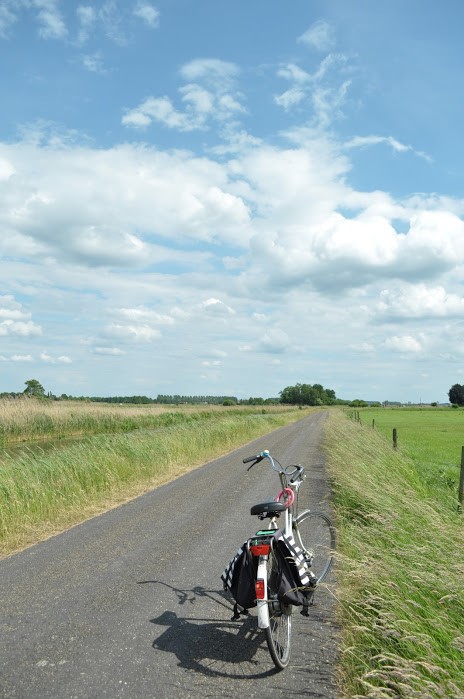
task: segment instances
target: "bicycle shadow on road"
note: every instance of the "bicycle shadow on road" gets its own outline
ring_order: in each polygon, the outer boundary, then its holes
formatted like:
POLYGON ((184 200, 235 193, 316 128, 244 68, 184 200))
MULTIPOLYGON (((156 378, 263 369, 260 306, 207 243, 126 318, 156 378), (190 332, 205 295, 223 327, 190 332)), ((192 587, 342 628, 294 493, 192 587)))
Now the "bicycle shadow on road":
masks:
MULTIPOLYGON (((257 619, 253 616, 245 616, 237 622, 221 619, 213 614, 210 618, 205 618, 205 609, 203 604, 199 615, 180 616, 176 612, 168 610, 149 621, 157 626, 166 628, 151 644, 154 649, 173 654, 177 657, 179 666, 188 669, 200 672, 210 677, 221 677, 233 679, 255 679, 262 678, 275 674, 276 668, 269 669, 269 658, 264 635, 257 627, 257 619)), ((207 598, 215 604, 225 608, 232 615, 232 606, 223 591, 206 589, 198 586, 191 589, 180 589, 161 581, 143 581, 142 582, 162 585, 171 589, 176 595, 180 605, 188 604, 194 606, 199 598, 207 598)))

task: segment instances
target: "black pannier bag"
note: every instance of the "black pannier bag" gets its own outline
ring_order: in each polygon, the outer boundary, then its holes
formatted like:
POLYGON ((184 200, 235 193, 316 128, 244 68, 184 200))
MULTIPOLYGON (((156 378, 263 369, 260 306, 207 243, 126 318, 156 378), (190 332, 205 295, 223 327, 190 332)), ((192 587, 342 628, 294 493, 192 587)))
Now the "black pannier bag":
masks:
MULTIPOLYGON (((309 568, 302 551, 297 545, 293 536, 287 536, 277 529, 272 536, 272 550, 277 562, 276 578, 273 582, 277 591, 278 600, 284 604, 302 606, 305 611, 311 602, 317 580, 309 568)), ((242 608, 245 615, 249 608, 256 606, 256 599, 255 584, 258 561, 257 557, 252 555, 249 549, 249 540, 242 545, 226 568, 221 577, 225 590, 230 592, 235 601, 234 612, 234 619, 238 619, 240 615, 238 607, 242 608)))

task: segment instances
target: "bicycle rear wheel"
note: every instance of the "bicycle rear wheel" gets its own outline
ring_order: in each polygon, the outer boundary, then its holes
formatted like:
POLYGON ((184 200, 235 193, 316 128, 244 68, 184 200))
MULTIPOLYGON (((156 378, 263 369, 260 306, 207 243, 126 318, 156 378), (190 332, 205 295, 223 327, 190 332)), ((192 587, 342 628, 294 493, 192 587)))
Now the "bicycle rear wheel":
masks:
POLYGON ((329 518, 323 513, 305 510, 294 519, 293 524, 296 541, 303 551, 309 566, 319 582, 322 582, 328 574, 332 566, 333 560, 333 552, 335 548, 335 530, 329 518))
POLYGON ((284 669, 288 664, 290 656, 292 621, 291 615, 292 613, 292 606, 283 604, 279 601, 277 596, 279 576, 279 568, 277 558, 272 550, 269 556, 267 570, 267 583, 269 614, 269 627, 265 629, 266 639, 269 651, 275 665, 279 669, 284 669))

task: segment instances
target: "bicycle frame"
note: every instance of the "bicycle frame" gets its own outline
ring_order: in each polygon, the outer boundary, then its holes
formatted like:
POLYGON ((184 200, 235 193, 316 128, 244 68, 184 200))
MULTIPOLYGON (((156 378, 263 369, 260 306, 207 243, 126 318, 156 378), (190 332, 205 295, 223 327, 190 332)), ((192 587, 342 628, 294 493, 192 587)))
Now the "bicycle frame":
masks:
MULTIPOLYGON (((256 457, 255 463, 263 458, 267 458, 271 463, 272 469, 279 474, 282 489, 277 498, 277 502, 283 497, 288 504, 283 512, 284 518, 284 525, 283 530, 286 536, 292 536, 293 508, 296 494, 305 476, 303 467, 299 466, 295 466, 295 470, 289 474, 281 467, 277 467, 275 461, 267 450, 259 454, 259 459, 256 457)), ((269 554, 259 554, 256 581, 257 611, 258 623, 259 629, 265 629, 269 628, 270 623, 268 590, 267 585, 268 576, 267 571, 269 554)), ((276 517, 271 517, 269 530, 278 528, 276 517)))

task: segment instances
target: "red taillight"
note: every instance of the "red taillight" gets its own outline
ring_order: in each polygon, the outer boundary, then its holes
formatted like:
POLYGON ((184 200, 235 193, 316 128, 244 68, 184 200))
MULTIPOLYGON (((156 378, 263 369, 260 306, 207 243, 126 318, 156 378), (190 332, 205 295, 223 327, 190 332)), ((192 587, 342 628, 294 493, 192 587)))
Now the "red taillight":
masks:
POLYGON ((270 544, 256 544, 250 546, 250 550, 253 556, 268 555, 270 552, 270 544))
POLYGON ((255 583, 256 598, 257 600, 261 600, 265 599, 265 583, 263 579, 257 579, 255 583))

